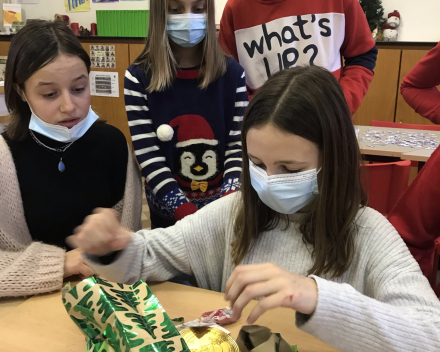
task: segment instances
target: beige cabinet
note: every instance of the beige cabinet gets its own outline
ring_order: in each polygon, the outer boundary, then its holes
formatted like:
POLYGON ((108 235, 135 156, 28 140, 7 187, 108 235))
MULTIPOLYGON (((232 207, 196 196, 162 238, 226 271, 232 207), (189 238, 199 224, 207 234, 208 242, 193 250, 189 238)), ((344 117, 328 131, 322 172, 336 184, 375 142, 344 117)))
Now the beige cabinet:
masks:
POLYGON ((395 117, 395 112, 396 100, 398 93, 397 85, 399 77, 399 70, 402 50, 398 49, 384 49, 379 51, 374 78, 370 85, 367 95, 365 96, 359 109, 353 116, 355 124, 369 126, 372 120, 379 120, 393 122, 395 117))

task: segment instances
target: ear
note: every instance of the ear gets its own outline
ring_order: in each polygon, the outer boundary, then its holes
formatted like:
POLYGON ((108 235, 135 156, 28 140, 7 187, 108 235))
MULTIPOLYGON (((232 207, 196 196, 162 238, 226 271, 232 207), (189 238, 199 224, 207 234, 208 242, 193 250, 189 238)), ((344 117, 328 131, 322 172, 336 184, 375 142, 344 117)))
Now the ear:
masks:
POLYGON ((25 95, 23 91, 18 85, 19 84, 15 84, 14 87, 14 88, 20 96, 23 101, 26 102, 27 102, 26 96, 25 95))

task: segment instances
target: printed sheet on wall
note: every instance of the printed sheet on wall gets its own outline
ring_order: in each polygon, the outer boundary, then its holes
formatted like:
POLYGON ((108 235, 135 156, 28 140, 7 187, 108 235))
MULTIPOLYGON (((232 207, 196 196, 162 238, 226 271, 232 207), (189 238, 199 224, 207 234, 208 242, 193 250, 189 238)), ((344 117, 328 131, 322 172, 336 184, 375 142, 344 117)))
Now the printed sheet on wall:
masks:
POLYGON ((65 6, 65 11, 68 12, 90 12, 91 10, 90 4, 90 0, 64 0, 65 6))

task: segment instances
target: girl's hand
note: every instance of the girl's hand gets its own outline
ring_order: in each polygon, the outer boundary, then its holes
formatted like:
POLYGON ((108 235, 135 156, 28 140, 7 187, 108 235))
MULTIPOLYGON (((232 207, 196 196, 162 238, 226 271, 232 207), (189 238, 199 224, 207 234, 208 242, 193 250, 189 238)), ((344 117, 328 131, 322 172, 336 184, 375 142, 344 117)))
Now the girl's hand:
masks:
POLYGON ((75 249, 70 251, 66 252, 64 266, 64 278, 69 277, 75 275, 80 275, 86 278, 91 276, 95 273, 88 265, 84 263, 81 250, 75 249))
POLYGON ((301 313, 312 315, 316 307, 318 299, 318 290, 315 280, 289 272, 271 263, 266 264, 246 265, 237 266, 226 284, 225 299, 231 302, 231 306, 233 311, 233 320, 238 320, 241 316, 244 307, 253 299, 262 298, 252 311, 247 320, 247 324, 252 324, 263 314, 268 310, 278 307, 284 307, 291 308, 301 313))
POLYGON ((77 247, 87 254, 101 256, 123 249, 131 242, 132 238, 131 233, 121 226, 118 219, 117 214, 114 210, 99 208, 94 210, 94 214, 87 217, 82 225, 77 228, 74 235, 67 238, 68 243, 73 247, 77 247))

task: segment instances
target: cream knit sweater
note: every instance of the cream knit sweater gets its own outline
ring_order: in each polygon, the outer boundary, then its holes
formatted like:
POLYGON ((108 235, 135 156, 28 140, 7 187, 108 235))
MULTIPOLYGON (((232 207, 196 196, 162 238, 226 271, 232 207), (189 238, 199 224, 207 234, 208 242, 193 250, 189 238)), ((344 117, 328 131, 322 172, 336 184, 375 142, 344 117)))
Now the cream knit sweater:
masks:
MULTIPOLYGON (((52 291, 61 289, 63 281, 65 251, 61 248, 39 242, 33 242, 26 223, 16 171, 13 159, 5 139, 0 135, 0 297, 17 296, 23 296, 52 291)), ((129 153, 124 198, 114 207, 121 215, 121 221, 124 227, 137 231, 141 228, 142 194, 142 188, 139 170, 129 149, 129 153)))
MULTIPOLYGON (((318 286, 320 300, 312 317, 297 314, 297 325, 303 330, 344 351, 357 352, 380 352, 440 351, 440 303, 400 236, 386 218, 371 208, 366 208, 359 211, 357 222, 359 228, 355 241, 356 250, 351 268, 339 278, 333 280, 326 276, 314 277, 318 286)), ((133 235, 133 241, 120 253, 115 262, 109 265, 100 265, 92 255, 88 257, 94 270, 112 281, 130 283, 142 279, 150 281, 165 281, 181 273, 194 275, 201 288, 224 292, 226 282, 234 268, 232 263, 230 246, 233 236, 234 202, 240 199, 240 191, 212 203, 169 228, 151 231, 143 230, 133 235)), ((309 246, 305 245, 295 225, 284 231, 278 228, 262 234, 244 260, 242 264, 272 262, 285 269, 304 276, 313 263, 309 246)), ((300 214, 291 218, 295 222, 300 214)))

